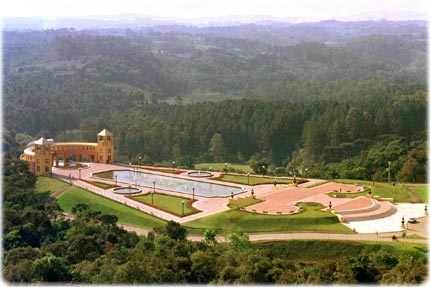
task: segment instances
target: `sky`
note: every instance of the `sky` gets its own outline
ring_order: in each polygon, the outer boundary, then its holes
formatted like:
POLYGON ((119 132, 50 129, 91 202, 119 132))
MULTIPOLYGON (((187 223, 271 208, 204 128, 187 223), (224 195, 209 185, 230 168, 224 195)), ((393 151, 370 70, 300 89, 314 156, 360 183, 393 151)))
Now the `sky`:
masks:
POLYGON ((340 17, 365 13, 372 11, 405 11, 427 13, 430 1, 422 0, 150 0, 20 0, 4 0, 0 6, 0 16, 5 17, 49 16, 66 17, 105 15, 122 14, 140 14, 179 19, 188 19, 208 17, 216 17, 236 15, 264 15, 283 18, 288 17, 303 17, 317 19, 336 19, 340 17))

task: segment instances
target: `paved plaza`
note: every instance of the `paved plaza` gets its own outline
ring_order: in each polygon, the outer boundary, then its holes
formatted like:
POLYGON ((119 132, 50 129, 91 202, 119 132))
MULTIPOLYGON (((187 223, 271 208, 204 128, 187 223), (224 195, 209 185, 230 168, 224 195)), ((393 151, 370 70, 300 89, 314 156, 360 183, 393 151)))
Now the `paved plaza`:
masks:
MULTIPOLYGON (((365 195, 353 198, 332 197, 326 194, 333 192, 337 194, 347 194, 363 192, 363 187, 358 185, 337 183, 311 179, 306 183, 298 186, 265 184, 253 186, 249 186, 223 182, 222 184, 243 188, 243 192, 235 197, 250 197, 253 190, 255 197, 263 200, 263 202, 246 207, 245 211, 276 215, 281 214, 292 214, 300 211, 296 203, 305 202, 316 202, 322 205, 322 210, 328 210, 331 203, 331 210, 340 217, 345 217, 345 225, 359 233, 373 233, 398 232, 404 230, 401 225, 402 216, 406 221, 411 217, 419 218, 419 223, 406 225, 407 229, 427 238, 427 218, 424 218, 424 204, 392 204, 387 201, 379 201, 365 195)), ((112 189, 104 190, 81 180, 96 180, 92 177, 94 173, 110 170, 136 170, 136 167, 118 164, 114 165, 110 164, 90 163, 88 168, 78 169, 53 168, 53 174, 78 186, 85 188, 90 191, 166 220, 173 220, 182 223, 190 221, 227 210, 230 197, 211 197, 196 196, 193 206, 201 212, 184 217, 179 217, 150 206, 132 200, 123 195, 114 193, 112 189)), ((141 168, 142 172, 174 177, 190 179, 186 172, 176 175, 141 168)), ((191 198, 192 195, 155 188, 157 192, 191 198)), ((142 190, 138 195, 153 191, 152 187, 138 187, 142 190)), ((211 178, 192 178, 192 180, 215 183, 211 178)), ((103 181, 111 184, 115 181, 97 178, 96 181, 103 181)), ((118 182, 119 186, 127 186, 130 184, 118 182)))

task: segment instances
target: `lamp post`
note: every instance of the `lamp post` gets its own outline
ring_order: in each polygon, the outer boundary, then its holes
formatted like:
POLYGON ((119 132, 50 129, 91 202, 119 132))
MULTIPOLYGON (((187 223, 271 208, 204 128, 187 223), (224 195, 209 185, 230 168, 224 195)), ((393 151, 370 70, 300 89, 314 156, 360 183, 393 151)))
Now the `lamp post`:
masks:
POLYGON ((247 182, 249 186, 249 178, 250 174, 251 173, 247 172, 247 182))
POLYGON ((227 168, 228 164, 226 163, 224 164, 225 168, 224 166, 225 175, 227 171, 227 168))
POLYGON ((79 170, 79 180, 81 180, 81 168, 77 169, 79 170))
POLYGON ((266 166, 264 165, 262 165, 262 172, 264 178, 266 166))
POLYGON ((182 216, 184 216, 184 208, 185 202, 186 201, 182 200, 182 216))
POLYGON ((153 181, 153 191, 155 194, 155 181, 153 181))
POLYGON ((391 163, 393 162, 389 161, 388 162, 388 184, 390 184, 390 171, 391 163))
POLYGON ((115 184, 117 187, 117 175, 115 175, 115 184))
POLYGON ((139 156, 139 170, 141 168, 141 164, 142 156, 139 156))
POLYGON ((192 193, 193 197, 194 198, 192 198, 194 202, 195 191, 195 187, 193 187, 192 189, 193 195, 192 193))
POLYGON ((154 192, 155 191, 151 192, 151 203, 153 206, 154 202, 154 198, 153 200, 154 196, 154 192))
POLYGON ((305 180, 307 180, 307 176, 308 168, 305 168, 305 180))
POLYGON ((210 174, 212 175, 212 167, 209 167, 210 174))
POLYGON ((174 173, 174 170, 176 162, 174 161, 172 161, 172 173, 174 173))

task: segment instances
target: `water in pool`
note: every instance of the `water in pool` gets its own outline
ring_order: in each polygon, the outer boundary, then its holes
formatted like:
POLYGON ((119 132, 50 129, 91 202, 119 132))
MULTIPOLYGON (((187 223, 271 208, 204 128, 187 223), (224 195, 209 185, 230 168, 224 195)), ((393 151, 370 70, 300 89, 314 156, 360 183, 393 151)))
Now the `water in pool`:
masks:
POLYGON ((197 181, 160 175, 128 170, 123 170, 119 171, 107 171, 94 174, 94 176, 111 180, 115 180, 115 175, 118 182, 122 182, 134 185, 136 184, 147 187, 153 187, 155 181, 155 188, 160 189, 184 193, 191 194, 193 193, 193 186, 195 189, 195 195, 209 197, 225 197, 241 193, 242 189, 238 187, 234 187, 225 185, 197 181))

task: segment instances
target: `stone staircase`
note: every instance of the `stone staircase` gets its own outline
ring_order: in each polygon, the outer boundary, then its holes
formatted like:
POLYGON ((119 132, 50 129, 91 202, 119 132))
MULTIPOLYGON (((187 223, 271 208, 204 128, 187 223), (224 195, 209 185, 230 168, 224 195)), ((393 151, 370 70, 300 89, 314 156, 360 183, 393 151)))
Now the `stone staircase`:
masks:
POLYGON ((355 221, 364 221, 377 219, 387 217, 393 214, 397 211, 396 207, 389 201, 378 201, 372 198, 372 204, 364 208, 347 210, 342 210, 336 211, 336 214, 340 215, 345 219, 343 220, 348 222, 355 221))

